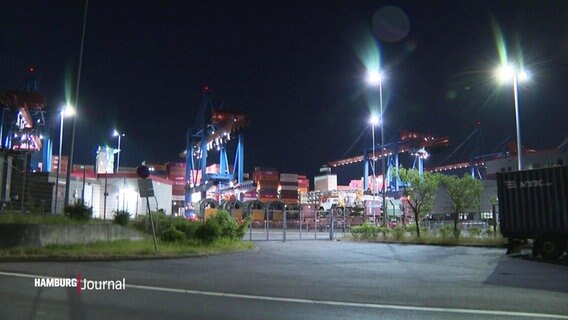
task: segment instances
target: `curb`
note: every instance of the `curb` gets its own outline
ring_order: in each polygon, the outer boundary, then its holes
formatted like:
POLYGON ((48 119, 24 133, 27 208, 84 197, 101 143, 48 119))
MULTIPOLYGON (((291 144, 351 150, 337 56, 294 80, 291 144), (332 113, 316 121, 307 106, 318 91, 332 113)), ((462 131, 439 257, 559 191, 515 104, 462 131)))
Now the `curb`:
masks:
POLYGON ((194 254, 181 254, 177 255, 173 254, 155 255, 144 255, 122 256, 78 256, 74 257, 64 256, 34 256, 22 257, 18 256, 10 257, 0 257, 0 263, 11 262, 94 262, 99 261, 103 262, 122 261, 160 260, 184 259, 191 258, 206 258, 213 256, 235 254, 258 251, 258 247, 254 247, 256 248, 239 250, 228 252, 223 252, 203 254, 198 253, 194 254))

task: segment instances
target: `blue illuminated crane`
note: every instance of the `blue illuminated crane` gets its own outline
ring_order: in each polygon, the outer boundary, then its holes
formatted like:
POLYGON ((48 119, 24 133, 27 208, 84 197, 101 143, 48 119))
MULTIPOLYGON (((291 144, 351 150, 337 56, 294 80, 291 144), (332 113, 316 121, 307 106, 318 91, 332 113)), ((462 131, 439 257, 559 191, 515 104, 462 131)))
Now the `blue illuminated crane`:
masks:
MULTIPOLYGON (((386 158, 387 168, 384 174, 387 185, 387 190, 392 191, 399 191, 401 184, 401 180, 393 178, 393 169, 400 165, 399 159, 399 155, 406 154, 411 155, 414 161, 413 167, 416 167, 421 173, 424 169, 423 161, 427 158, 429 149, 444 147, 450 144, 448 137, 435 137, 418 132, 408 131, 401 131, 399 141, 384 144, 383 151, 380 145, 376 146, 378 151, 375 153, 376 159, 386 158)), ((373 160, 373 155, 372 148, 366 148, 362 155, 335 161, 328 162, 327 166, 332 168, 350 164, 363 162, 364 166, 363 181, 363 187, 366 191, 369 185, 369 168, 373 160)))
POLYGON ((28 71, 28 78, 20 90, 14 90, 6 91, 0 98, 0 104, 2 107, 2 114, 0 126, 0 148, 5 151, 9 151, 17 153, 31 153, 31 169, 42 171, 50 171, 51 167, 51 158, 52 146, 47 131, 45 117, 45 106, 44 97, 37 91, 36 70, 32 66, 28 71))
POLYGON ((201 193, 201 199, 205 198, 206 191, 214 186, 218 186, 218 190, 231 187, 235 181, 239 184, 243 182, 244 168, 244 138, 242 130, 247 125, 247 115, 226 111, 223 104, 218 105, 213 102, 213 94, 206 85, 203 89, 202 100, 193 126, 187 132, 187 145, 184 153, 186 160, 186 183, 185 204, 191 203, 191 195, 197 192, 201 193), (227 152, 227 146, 232 140, 237 142, 235 153, 234 164, 231 169, 227 152), (208 159, 217 156, 217 160, 211 162, 220 164, 218 172, 207 172, 208 159))

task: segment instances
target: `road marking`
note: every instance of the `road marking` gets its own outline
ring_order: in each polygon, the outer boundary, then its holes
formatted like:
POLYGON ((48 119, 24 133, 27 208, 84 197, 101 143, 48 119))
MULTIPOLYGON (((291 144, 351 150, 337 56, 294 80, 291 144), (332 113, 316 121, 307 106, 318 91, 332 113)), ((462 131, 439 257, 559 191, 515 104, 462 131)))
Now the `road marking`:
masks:
MULTIPOLYGON (((240 299, 282 302, 319 305, 327 305, 343 307, 350 307, 412 311, 418 311, 448 313, 468 314, 502 316, 555 319, 563 319, 568 320, 568 316, 562 315, 508 311, 471 309, 456 308, 428 307, 396 305, 352 302, 325 300, 318 300, 299 298, 291 298, 230 293, 183 289, 131 284, 126 284, 127 288, 162 292, 221 297, 240 299)), ((38 275, 10 272, 4 272, 0 271, 0 276, 4 276, 26 278, 54 278, 51 276, 38 275)))

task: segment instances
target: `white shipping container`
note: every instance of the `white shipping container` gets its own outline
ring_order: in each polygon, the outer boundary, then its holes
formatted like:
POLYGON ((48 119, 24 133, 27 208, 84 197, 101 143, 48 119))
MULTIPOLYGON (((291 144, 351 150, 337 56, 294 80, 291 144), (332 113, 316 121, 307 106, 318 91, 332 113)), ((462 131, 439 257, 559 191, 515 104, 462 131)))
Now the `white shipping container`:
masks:
POLYGON ((280 190, 285 191, 283 190, 292 191, 298 191, 298 186, 282 186, 281 185, 280 190))

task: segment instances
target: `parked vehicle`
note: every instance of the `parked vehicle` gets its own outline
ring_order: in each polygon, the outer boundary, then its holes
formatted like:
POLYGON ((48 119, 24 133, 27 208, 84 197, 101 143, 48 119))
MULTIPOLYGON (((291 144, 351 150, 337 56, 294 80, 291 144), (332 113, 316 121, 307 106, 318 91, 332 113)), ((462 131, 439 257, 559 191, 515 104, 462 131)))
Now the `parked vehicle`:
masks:
POLYGON ((568 166, 560 166, 538 169, 501 173, 497 173, 498 197, 500 221, 500 228, 504 237, 508 238, 508 254, 518 242, 533 239, 533 255, 551 259, 559 258, 566 251, 568 242, 568 166))

